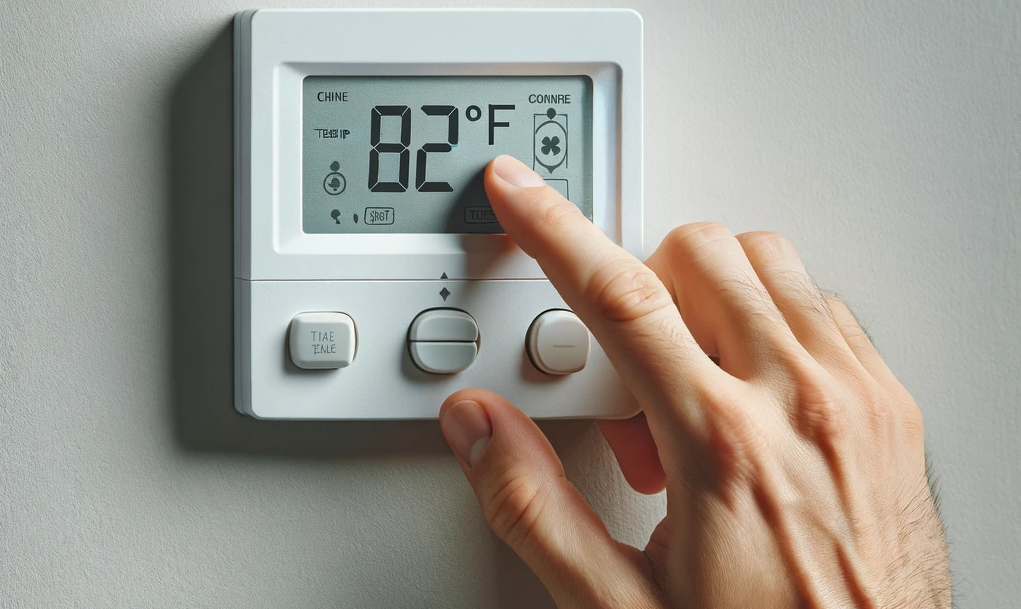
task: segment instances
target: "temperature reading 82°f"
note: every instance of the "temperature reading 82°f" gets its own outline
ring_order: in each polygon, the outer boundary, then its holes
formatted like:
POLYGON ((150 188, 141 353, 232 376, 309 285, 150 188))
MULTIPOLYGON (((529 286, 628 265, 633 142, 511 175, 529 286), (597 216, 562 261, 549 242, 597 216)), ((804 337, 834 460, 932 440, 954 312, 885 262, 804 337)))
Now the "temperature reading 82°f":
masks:
MULTIPOLYGON (((368 189, 372 192, 407 192, 411 160, 409 147, 412 137, 412 124, 411 111, 408 106, 374 106, 371 113, 368 189), (380 156, 387 153, 399 155, 398 181, 379 181, 380 156), (381 142, 383 116, 400 117, 399 142, 381 142)), ((446 141, 424 143, 416 152, 415 189, 419 192, 452 192, 453 188, 448 181, 426 181, 428 153, 449 153, 458 143, 459 119, 459 108, 449 105, 422 105, 421 112, 427 116, 446 117, 446 141)), ((495 144, 495 129, 511 127, 508 122, 496 120, 497 111, 511 111, 517 108, 512 104, 488 104, 489 121, 488 130, 490 147, 495 144)), ((470 105, 465 112, 467 120, 474 122, 482 117, 482 109, 475 105, 470 105)))
POLYGON ((586 76, 494 76, 460 77, 431 76, 327 77, 311 76, 304 79, 303 152, 303 226, 306 233, 488 233, 503 232, 486 198, 482 177, 486 164, 499 154, 509 154, 531 166, 544 179, 591 218, 592 112, 592 80, 586 76))

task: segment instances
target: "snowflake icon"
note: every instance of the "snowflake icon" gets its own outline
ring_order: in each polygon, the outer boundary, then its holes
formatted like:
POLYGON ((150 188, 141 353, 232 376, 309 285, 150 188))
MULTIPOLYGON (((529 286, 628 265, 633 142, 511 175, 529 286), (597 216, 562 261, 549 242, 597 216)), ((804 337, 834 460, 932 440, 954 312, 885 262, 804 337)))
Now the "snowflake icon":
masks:
POLYGON ((556 135, 551 137, 543 137, 541 141, 542 146, 541 149, 542 154, 547 155, 559 155, 561 151, 560 146, 560 138, 556 135))

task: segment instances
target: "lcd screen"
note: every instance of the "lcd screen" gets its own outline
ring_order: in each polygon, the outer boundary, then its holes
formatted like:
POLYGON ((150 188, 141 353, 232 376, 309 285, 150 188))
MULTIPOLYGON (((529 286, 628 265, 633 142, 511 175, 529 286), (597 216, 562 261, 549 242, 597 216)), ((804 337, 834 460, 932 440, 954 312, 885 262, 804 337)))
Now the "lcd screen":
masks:
POLYGON ((510 154, 533 168, 552 186, 592 219, 592 80, 586 76, 341 76, 307 76, 303 82, 303 169, 302 220, 305 233, 503 233, 486 197, 482 180, 484 168, 498 154, 510 154))

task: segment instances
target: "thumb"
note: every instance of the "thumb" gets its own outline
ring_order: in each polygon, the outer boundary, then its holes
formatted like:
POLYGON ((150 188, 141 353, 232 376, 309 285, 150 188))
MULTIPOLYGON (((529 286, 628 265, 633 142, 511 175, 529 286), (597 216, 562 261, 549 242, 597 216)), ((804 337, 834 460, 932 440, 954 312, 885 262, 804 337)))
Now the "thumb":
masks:
POLYGON ((495 534, 508 544, 541 580, 560 608, 581 607, 657 606, 655 590, 644 554, 612 539, 603 523, 574 487, 566 480, 562 464, 547 439, 533 422, 512 404, 496 394, 476 388, 454 393, 439 410, 441 427, 478 499, 486 520, 495 534))

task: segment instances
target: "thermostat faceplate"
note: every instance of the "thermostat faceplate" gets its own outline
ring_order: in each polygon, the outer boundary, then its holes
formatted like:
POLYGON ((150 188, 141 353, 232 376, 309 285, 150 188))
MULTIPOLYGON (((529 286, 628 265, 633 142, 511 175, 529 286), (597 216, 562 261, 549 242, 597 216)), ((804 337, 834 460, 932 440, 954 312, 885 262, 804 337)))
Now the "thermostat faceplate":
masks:
POLYGON ((636 12, 619 10, 380 10, 260 10, 242 12, 235 20, 235 398, 237 410, 261 418, 299 419, 436 418, 441 400, 457 389, 477 385, 502 393, 533 417, 624 417, 635 413, 634 402, 596 342, 585 342, 573 317, 534 261, 509 245, 482 191, 481 170, 498 154, 511 154, 532 167, 616 242, 639 257, 642 251, 642 25, 636 12), (534 322, 546 313, 542 327, 550 339, 525 341, 534 322), (570 361, 562 370, 535 362, 570 361))

